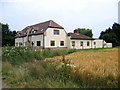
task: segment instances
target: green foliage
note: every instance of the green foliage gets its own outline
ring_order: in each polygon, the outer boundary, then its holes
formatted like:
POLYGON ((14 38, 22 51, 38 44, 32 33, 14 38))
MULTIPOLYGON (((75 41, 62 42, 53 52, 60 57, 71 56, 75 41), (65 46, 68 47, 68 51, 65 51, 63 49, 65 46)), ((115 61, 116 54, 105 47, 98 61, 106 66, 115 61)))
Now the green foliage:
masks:
POLYGON ((71 71, 72 71, 70 66, 67 66, 65 63, 63 66, 62 64, 61 73, 60 77, 61 77, 64 84, 66 84, 69 79, 71 79, 71 71))
MULTIPOLYGON (((50 87, 57 88, 70 88, 68 87, 75 88, 80 88, 78 87, 85 88, 104 88, 108 87, 113 88, 117 88, 117 83, 113 77, 114 76, 109 75, 106 77, 99 76, 95 77, 91 75, 89 76, 88 77, 86 73, 84 76, 86 78, 82 78, 83 76, 83 74, 76 68, 71 66, 70 61, 68 60, 63 59, 64 62, 61 64, 62 63, 58 61, 56 62, 44 61, 43 59, 56 56, 59 55, 67 54, 75 52, 80 50, 73 49, 69 50, 52 50, 48 49, 41 51, 38 48, 36 51, 27 49, 24 47, 4 47, 2 48, 3 52, 3 56, 2 73, 2 80, 9 86, 15 88, 52 88, 50 87), (72 72, 72 69, 75 68, 75 72, 72 72), (35 60, 36 58, 37 60, 37 61, 35 60)), ((97 50, 99 49, 94 49, 97 50)))
POLYGON ((2 50, 3 54, 2 52, 2 59, 3 61, 7 61, 11 63, 12 65, 16 65, 17 64, 18 65, 23 63, 24 62, 30 62, 35 59, 38 60, 42 60, 46 58, 50 58, 55 56, 59 56, 64 54, 65 55, 75 52, 76 52, 76 49, 64 50, 53 50, 47 49, 40 51, 40 49, 37 49, 36 51, 33 49, 28 49, 24 47, 3 47, 2 50))
POLYGON ((15 38, 14 38, 16 35, 16 31, 10 31, 9 26, 8 24, 2 24, 2 46, 8 46, 6 45, 10 46, 14 46, 15 42, 15 38))
POLYGON ((76 49, 70 49, 68 52, 69 54, 77 51, 76 49))
POLYGON ((40 51, 42 50, 38 49, 36 51, 33 49, 27 49, 24 47, 2 47, 2 61, 7 61, 11 63, 13 65, 19 65, 23 63, 24 62, 30 62, 35 59, 38 60, 44 60, 46 58, 51 58, 55 56, 60 56, 64 54, 65 55, 75 52, 80 51, 96 50, 99 50, 99 48, 95 49, 87 49, 81 50, 71 49, 67 50, 69 49, 65 50, 53 50, 47 49, 40 51))
POLYGON ((72 69, 69 65, 65 64, 60 65, 62 64, 59 62, 54 63, 50 62, 40 61, 38 62, 28 62, 18 66, 18 65, 13 66, 8 62, 3 62, 2 69, 2 78, 3 82, 7 84, 9 87, 16 88, 71 88, 69 87, 74 88, 116 88, 118 87, 117 84, 114 79, 111 75, 107 75, 109 76, 105 78, 104 77, 100 76, 95 77, 91 75, 88 77, 86 74, 84 80, 82 77, 82 73, 80 74, 77 69, 75 73, 72 73, 72 69), (58 68, 56 68, 58 65, 62 67, 58 68))
POLYGON ((77 85, 73 83, 70 79, 67 79, 67 83, 65 85, 64 82, 60 82, 66 77, 61 78, 60 76, 62 72, 61 71, 63 70, 59 69, 59 70, 56 68, 58 64, 58 62, 56 65, 51 63, 52 62, 48 62, 40 61, 38 62, 29 62, 19 66, 12 66, 10 63, 6 62, 3 63, 3 72, 2 70, 3 74, 3 82, 5 82, 9 87, 16 88, 51 88, 51 87, 55 88, 66 87, 66 88, 73 87, 78 87, 77 85), (4 69, 8 68, 7 69, 7 70, 4 69))
POLYGON ((80 33, 87 36, 92 37, 93 35, 93 34, 91 29, 79 28, 78 27, 79 33, 80 33))
POLYGON ((106 42, 111 43, 112 43, 114 47, 117 46, 119 46, 120 44, 120 25, 116 23, 114 23, 112 27, 113 28, 109 28, 105 30, 107 31, 102 31, 99 38, 102 39, 104 39, 106 42))

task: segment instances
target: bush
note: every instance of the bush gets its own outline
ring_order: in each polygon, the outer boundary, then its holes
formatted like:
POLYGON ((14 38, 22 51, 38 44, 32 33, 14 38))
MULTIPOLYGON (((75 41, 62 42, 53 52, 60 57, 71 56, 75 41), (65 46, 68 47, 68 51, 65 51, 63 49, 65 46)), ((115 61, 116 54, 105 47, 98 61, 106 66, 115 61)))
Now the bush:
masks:
POLYGON ((68 49, 68 54, 78 51, 75 49, 70 49, 69 51, 68 49))
POLYGON ((28 49, 24 47, 3 47, 2 50, 3 54, 2 52, 2 57, 3 61, 7 61, 11 63, 13 65, 18 65, 23 63, 24 62, 29 62, 33 60, 34 59, 38 60, 42 60, 46 58, 50 58, 56 56, 60 56, 64 54, 65 55, 75 52, 77 51, 75 49, 65 50, 55 50, 47 49, 40 51, 42 50, 38 49, 36 51, 33 49, 28 49))

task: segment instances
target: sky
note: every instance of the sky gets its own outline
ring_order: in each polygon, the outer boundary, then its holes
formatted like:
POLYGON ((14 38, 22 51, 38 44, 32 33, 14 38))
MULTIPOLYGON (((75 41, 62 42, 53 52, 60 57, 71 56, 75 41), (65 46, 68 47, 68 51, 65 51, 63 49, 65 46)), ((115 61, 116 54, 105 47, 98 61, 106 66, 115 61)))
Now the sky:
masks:
POLYGON ((54 21, 63 27, 64 27, 67 32, 74 32, 72 31, 78 28, 86 28, 92 29, 94 38, 98 38, 100 35, 101 31, 105 31, 108 28, 112 26, 115 22, 118 23, 118 1, 120 1, 120 0, 0 0, 0 22, 9 24, 10 30, 15 30, 19 31, 23 29, 27 26, 50 20, 52 20, 54 21))

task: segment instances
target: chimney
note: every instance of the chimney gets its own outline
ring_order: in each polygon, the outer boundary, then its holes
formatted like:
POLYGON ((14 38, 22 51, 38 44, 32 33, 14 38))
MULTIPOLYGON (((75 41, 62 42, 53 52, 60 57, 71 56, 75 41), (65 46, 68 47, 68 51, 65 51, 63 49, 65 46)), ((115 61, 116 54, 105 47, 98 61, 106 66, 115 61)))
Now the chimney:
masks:
POLYGON ((76 29, 75 28, 74 33, 79 33, 78 29, 76 29))

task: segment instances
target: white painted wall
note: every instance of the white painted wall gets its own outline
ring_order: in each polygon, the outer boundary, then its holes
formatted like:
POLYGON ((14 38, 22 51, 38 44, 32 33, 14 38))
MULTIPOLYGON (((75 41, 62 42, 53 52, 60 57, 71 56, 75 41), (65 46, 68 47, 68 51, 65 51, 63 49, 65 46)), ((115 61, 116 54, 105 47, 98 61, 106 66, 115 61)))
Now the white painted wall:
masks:
MULTIPOLYGON (((32 44, 32 40, 34 44, 34 46, 37 46, 37 41, 41 41, 41 46, 43 46, 43 35, 31 35, 33 36, 29 36, 29 39, 32 44)), ((24 44, 21 46, 26 46, 27 37, 23 37, 19 38, 16 38, 15 41, 15 47, 17 42, 18 43, 18 47, 20 42, 21 43, 24 44)))
MULTIPOLYGON (((67 36, 67 34, 65 30, 63 29, 53 28, 49 28, 45 31, 47 32, 44 32, 44 42, 45 48, 60 48, 58 47, 63 48, 74 49, 72 48, 78 49, 82 49, 97 48, 103 48, 103 44, 105 48, 108 47, 112 47, 112 43, 106 43, 103 39, 89 40, 82 40, 70 39, 70 36, 67 36), (59 35, 54 35, 54 30, 59 30, 60 35, 59 33, 59 35), (55 41, 55 46, 51 46, 51 41, 55 41), (64 41, 64 46, 60 46, 60 41, 64 41), (75 41, 75 47, 72 46, 72 41, 75 41), (80 42, 83 41, 83 46, 80 46, 80 42), (89 46, 87 46, 87 42, 89 42, 89 46), (96 44, 93 43, 96 42, 96 44)), ((31 44, 33 40, 34 46, 37 46, 37 41, 41 41, 41 47, 43 47, 43 34, 39 35, 33 35, 29 37, 31 44)), ((20 42, 21 43, 24 44, 21 46, 26 46, 27 37, 22 37, 20 38, 16 38, 15 41, 15 47, 17 42, 18 43, 18 47, 20 42)))
POLYGON ((23 41, 22 39, 23 42, 23 46, 26 46, 27 37, 23 37, 23 41))
MULTIPOLYGON (((15 41, 15 47, 17 42, 19 44, 20 43, 24 44, 21 46, 25 46, 25 42, 27 41, 27 37, 19 37, 21 38, 16 38, 15 41)), ((19 46, 19 45, 18 44, 18 46, 19 46)))
POLYGON ((22 43, 22 38, 16 38, 15 41, 15 46, 16 46, 18 45, 16 44, 17 42, 19 47, 19 43, 22 43))
POLYGON ((67 34, 64 29, 52 28, 48 28, 45 33, 45 48, 54 48, 58 47, 56 48, 61 47, 67 47, 67 37, 68 39, 67 34), (59 30, 59 35, 54 35, 54 30, 59 30), (51 46, 51 41, 55 41, 55 46, 51 46), (60 46, 60 41, 64 41, 64 46, 60 46))
POLYGON ((112 47, 112 43, 105 43, 107 44, 103 47, 106 48, 111 48, 112 47))
POLYGON ((31 38, 31 43, 33 40, 34 46, 37 46, 37 41, 40 41, 41 43, 42 48, 43 46, 43 35, 32 35, 31 38))
POLYGON ((82 40, 70 39, 70 43, 69 46, 70 44, 69 48, 71 49, 75 48, 73 49, 88 49, 92 47, 91 44, 92 46, 91 42, 93 41, 89 40, 82 40), (75 41, 75 46, 73 48, 72 44, 72 41, 75 41), (83 46, 80 46, 81 41, 83 41, 83 46), (87 42, 89 42, 89 46, 87 46, 87 42))
POLYGON ((77 49, 84 49, 97 48, 103 48, 103 44, 104 46, 104 48, 111 47, 112 47, 112 43, 106 43, 103 39, 89 40, 82 40, 70 39, 70 36, 68 39, 68 48, 70 49, 74 49, 72 48, 77 49), (75 41, 75 47, 72 46, 72 41, 75 41), (80 46, 80 42, 83 41, 83 46, 80 46), (87 42, 90 42, 90 45, 88 46, 87 47, 87 42), (95 41, 96 44, 94 44, 95 41))
POLYGON ((112 47, 112 43, 107 43, 107 47, 111 48, 112 47))
POLYGON ((92 48, 103 48, 103 43, 104 43, 103 39, 96 39, 98 40, 93 40, 92 44, 92 48), (94 42, 96 42, 96 45, 94 45, 94 42))

